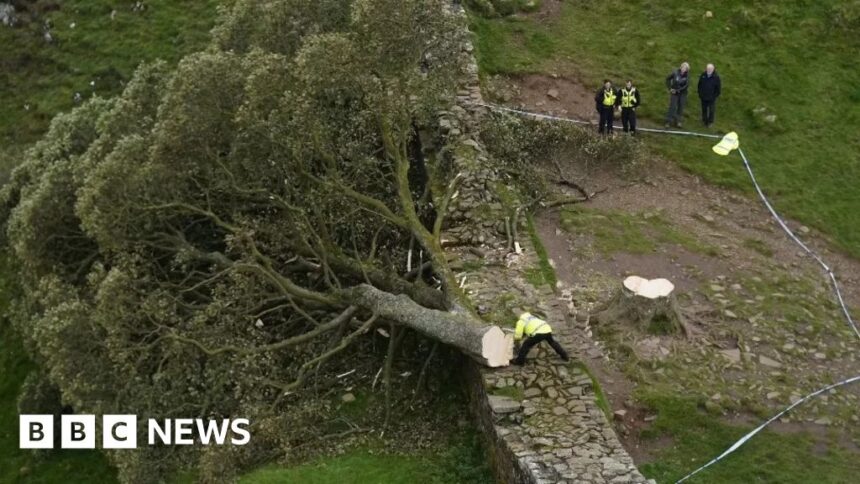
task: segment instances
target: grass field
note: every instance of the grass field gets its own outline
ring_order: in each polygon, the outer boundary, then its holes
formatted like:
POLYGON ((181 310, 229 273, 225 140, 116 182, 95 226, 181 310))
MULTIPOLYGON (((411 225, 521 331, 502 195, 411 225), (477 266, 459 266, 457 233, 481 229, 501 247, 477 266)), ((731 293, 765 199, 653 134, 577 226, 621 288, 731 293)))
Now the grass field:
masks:
MULTIPOLYGON (((764 2, 681 0, 606 0, 601 2, 565 1, 554 16, 521 15, 489 19, 471 16, 482 74, 554 73, 578 77, 595 90, 605 76, 617 80, 635 78, 644 96, 640 116, 662 125, 667 102, 663 80, 683 59, 691 62, 694 81, 707 62, 714 62, 723 80, 723 95, 718 102, 716 128, 721 131, 738 130, 743 148, 757 171, 759 180, 781 211, 823 231, 851 255, 860 256, 860 191, 855 188, 860 175, 860 85, 857 81, 857 58, 860 46, 856 31, 860 26, 860 2, 846 0, 764 2), (777 116, 774 124, 764 120, 769 113, 777 116)), ((738 156, 723 159, 711 153, 709 142, 653 136, 648 143, 654 150, 713 182, 750 192, 750 185, 738 156)), ((688 102, 687 127, 700 129, 698 100, 694 84, 688 102)))
MULTIPOLYGON (((783 434, 765 430, 740 449, 690 480, 691 484, 702 483, 742 484, 757 483, 803 483, 834 484, 855 482, 859 467, 854 453, 843 450, 836 445, 823 446, 806 434, 783 434)), ((643 435, 645 439, 669 436, 672 440, 671 445, 659 451, 655 460, 640 467, 645 475, 660 482, 674 482, 721 453, 752 428, 729 425, 700 409, 701 404, 693 399, 672 396, 652 389, 637 398, 657 414, 657 419, 643 435)))
POLYGON ((46 15, 30 25, 14 28, 0 27, 0 91, 0 169, 8 171, 25 147, 43 134, 54 115, 73 108, 75 92, 85 99, 95 95, 106 97, 118 93, 140 63, 157 59, 176 62, 184 55, 203 48, 216 18, 216 5, 223 3, 215 0, 151 0, 144 2, 146 10, 136 12, 131 9, 135 2, 111 0, 67 0, 59 3, 61 8, 46 15), (50 44, 44 40, 42 24, 48 20, 53 26, 50 30, 53 40, 50 44))
POLYGON ((316 461, 290 468, 268 466, 248 474, 239 480, 239 484, 265 484, 288 483, 315 484, 412 484, 416 483, 435 484, 489 484, 493 482, 487 463, 487 458, 478 442, 479 435, 471 433, 453 436, 446 450, 440 453, 429 452, 415 455, 400 455, 375 452, 368 449, 357 449, 340 456, 316 461))

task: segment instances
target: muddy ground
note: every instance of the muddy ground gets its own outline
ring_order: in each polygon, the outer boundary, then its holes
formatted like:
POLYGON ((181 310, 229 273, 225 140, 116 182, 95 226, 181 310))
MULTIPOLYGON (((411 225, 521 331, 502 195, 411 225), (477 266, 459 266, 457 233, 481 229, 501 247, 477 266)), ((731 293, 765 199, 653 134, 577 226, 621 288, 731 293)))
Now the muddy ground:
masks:
MULTIPOLYGON (((627 412, 618 422, 618 431, 637 462, 647 461, 652 453, 671 442, 638 438, 653 418, 635 402, 635 392, 642 386, 671 389, 680 394, 698 397, 707 402, 708 410, 733 423, 755 424, 814 389, 858 373, 857 351, 860 345, 835 304, 832 290, 819 266, 785 235, 757 200, 713 187, 667 162, 654 162, 640 180, 632 181, 615 173, 580 173, 580 180, 591 190, 605 190, 588 202, 542 213, 537 219, 538 231, 561 280, 572 286, 582 311, 593 313, 617 291, 625 275, 671 279, 692 332, 690 336, 652 334, 645 329, 618 325, 591 328, 595 336, 605 346, 609 357, 588 362, 600 379, 614 410, 627 412)), ((807 431, 824 439, 836 428, 841 446, 859 451, 856 410, 860 390, 856 385, 809 403, 773 425, 777 432, 807 431)), ((849 305, 860 306, 860 263, 833 249, 824 236, 789 220, 789 225, 836 270, 849 305)))

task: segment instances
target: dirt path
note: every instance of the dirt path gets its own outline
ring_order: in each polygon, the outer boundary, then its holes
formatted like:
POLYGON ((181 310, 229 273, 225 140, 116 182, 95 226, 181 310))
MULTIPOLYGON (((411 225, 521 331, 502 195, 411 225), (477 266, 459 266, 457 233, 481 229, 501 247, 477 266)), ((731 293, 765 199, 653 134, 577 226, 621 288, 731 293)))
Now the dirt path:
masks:
MULTIPOLYGON (((584 177, 586 185, 595 190, 607 189, 588 203, 588 208, 633 213, 658 213, 702 242, 716 246, 731 256, 720 260, 682 250, 669 259, 655 255, 640 257, 618 254, 607 260, 594 261, 597 269, 614 269, 618 276, 625 270, 632 272, 641 270, 643 275, 665 273, 675 276, 685 290, 690 282, 679 267, 695 263, 708 276, 761 267, 763 255, 766 262, 794 272, 819 273, 820 267, 787 237, 758 199, 737 194, 708 184, 668 162, 660 162, 650 169, 648 177, 643 182, 631 183, 613 174, 594 174, 584 177), (755 239, 762 244, 743 243, 755 239)), ((855 307, 860 306, 860 262, 833 248, 825 235, 790 220, 787 225, 797 234, 835 270, 848 304, 855 307)), ((555 236, 553 214, 549 213, 541 217, 543 235, 555 236)), ((734 160, 739 170, 744 169, 738 160, 734 160)))
POLYGON ((531 110, 555 115, 568 116, 597 123, 597 116, 594 105, 594 90, 588 89, 579 79, 555 75, 530 74, 515 78, 505 89, 510 93, 511 104, 531 110))

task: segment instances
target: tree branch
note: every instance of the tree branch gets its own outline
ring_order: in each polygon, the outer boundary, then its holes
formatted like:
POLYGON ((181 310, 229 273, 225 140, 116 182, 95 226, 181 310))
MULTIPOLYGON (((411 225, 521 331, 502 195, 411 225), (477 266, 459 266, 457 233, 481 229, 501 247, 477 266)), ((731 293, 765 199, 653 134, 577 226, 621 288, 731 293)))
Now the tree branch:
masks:
POLYGON ((335 318, 328 322, 318 326, 311 331, 279 342, 252 348, 243 348, 232 345, 211 349, 202 344, 197 340, 177 334, 172 328, 166 328, 169 332, 164 336, 170 339, 194 346, 208 356, 216 356, 226 353, 234 353, 244 355, 257 354, 267 352, 275 351, 300 344, 315 338, 327 332, 335 329, 347 322, 354 315, 358 308, 355 306, 349 306, 335 318))

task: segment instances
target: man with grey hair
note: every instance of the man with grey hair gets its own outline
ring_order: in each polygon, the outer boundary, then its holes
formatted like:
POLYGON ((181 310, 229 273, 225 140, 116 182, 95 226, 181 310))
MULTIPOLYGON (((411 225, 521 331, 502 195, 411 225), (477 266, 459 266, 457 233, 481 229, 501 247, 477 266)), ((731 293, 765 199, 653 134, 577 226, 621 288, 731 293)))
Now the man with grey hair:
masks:
POLYGON ((670 96, 670 101, 665 124, 667 128, 671 126, 682 127, 682 118, 689 85, 689 70, 690 66, 687 62, 683 62, 678 69, 672 71, 666 78, 666 86, 670 96))
POLYGON ((721 93, 721 80, 715 69, 714 64, 708 63, 706 69, 701 75, 698 82, 698 94, 701 100, 702 112, 702 121, 706 128, 711 126, 714 122, 715 118, 715 104, 717 99, 721 93))

